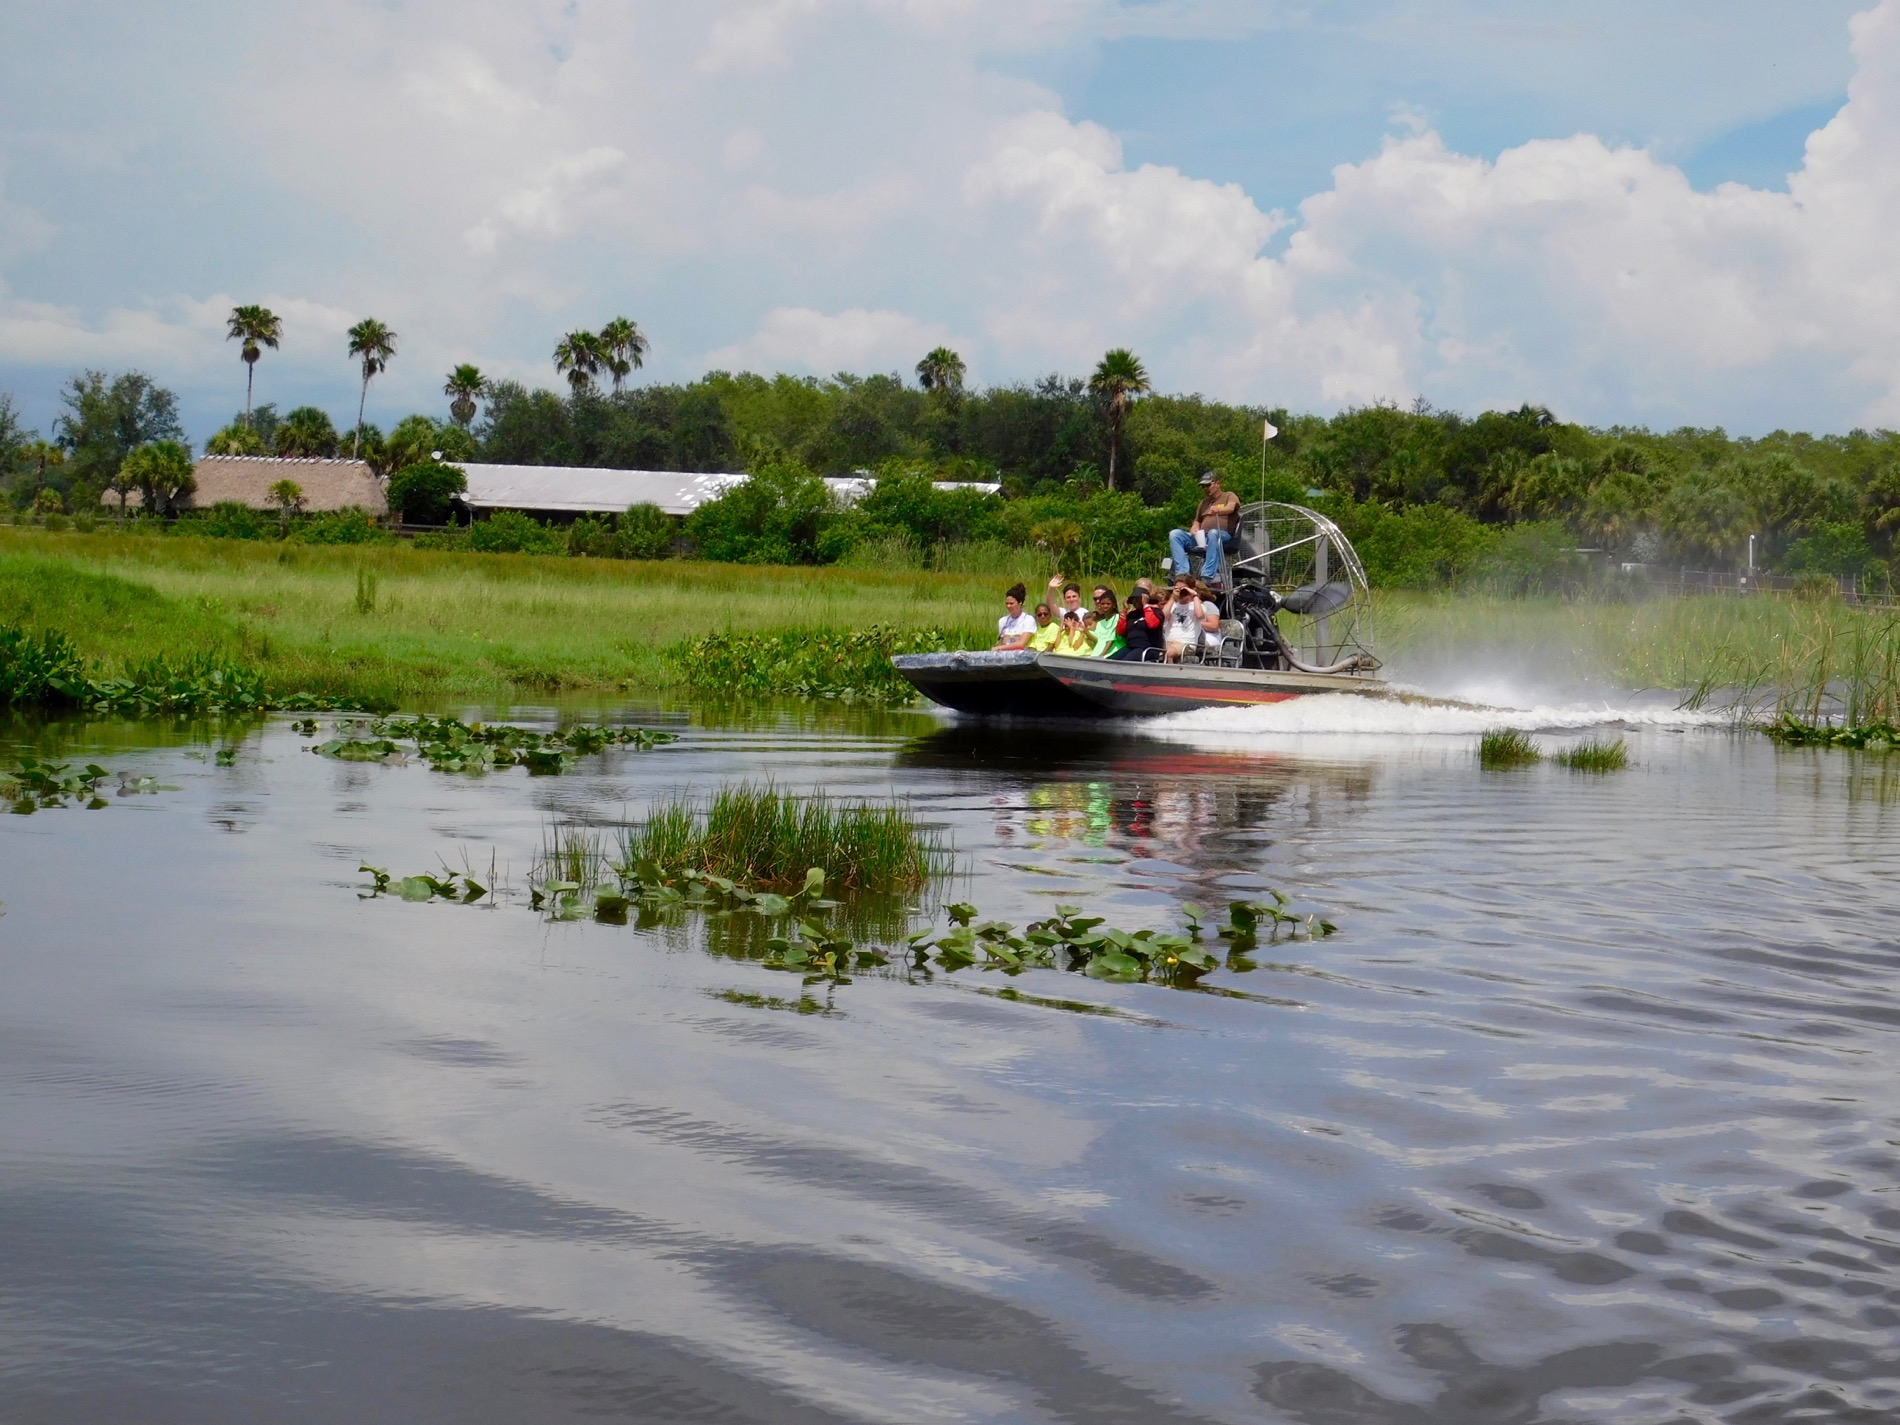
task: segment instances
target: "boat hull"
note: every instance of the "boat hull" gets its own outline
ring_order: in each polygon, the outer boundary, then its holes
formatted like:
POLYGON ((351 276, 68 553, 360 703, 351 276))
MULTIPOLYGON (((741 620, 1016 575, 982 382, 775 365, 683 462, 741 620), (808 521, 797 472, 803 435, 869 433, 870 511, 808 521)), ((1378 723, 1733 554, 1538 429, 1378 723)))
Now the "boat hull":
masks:
POLYGON ((1129 662, 1043 653, 1038 659, 1042 671, 1071 692, 1116 716, 1157 715, 1205 707, 1265 705, 1312 695, 1386 696, 1389 690, 1383 680, 1362 674, 1318 674, 1157 662, 1129 662))
POLYGON ((1309 674, 1156 662, 1132 662, 1047 653, 978 651, 897 656, 892 663, 924 696, 950 709, 977 716, 1041 718, 1091 718, 1157 715, 1204 707, 1262 705, 1315 694, 1386 695, 1385 682, 1366 675, 1309 674))
POLYGON ((1026 650, 1001 652, 987 650, 894 656, 891 663, 928 699, 961 713, 991 717, 1102 719, 1113 714, 1097 701, 1078 695, 1042 669, 1036 653, 1026 650))

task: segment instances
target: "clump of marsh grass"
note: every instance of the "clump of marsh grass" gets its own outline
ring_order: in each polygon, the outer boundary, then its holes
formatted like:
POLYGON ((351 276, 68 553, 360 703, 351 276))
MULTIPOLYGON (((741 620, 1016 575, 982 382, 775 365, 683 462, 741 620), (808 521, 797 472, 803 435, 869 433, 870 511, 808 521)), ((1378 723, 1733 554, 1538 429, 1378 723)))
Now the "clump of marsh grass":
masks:
POLYGON ((680 797, 654 806, 643 824, 626 832, 621 865, 631 868, 648 865, 671 871, 694 870, 750 886, 785 886, 801 884, 810 868, 822 868, 829 886, 860 891, 893 892, 922 886, 948 868, 948 856, 938 835, 920 824, 907 804, 843 803, 821 794, 801 797, 767 785, 739 784, 724 788, 705 806, 680 797))
POLYGON ((1553 761, 1572 770, 1599 773, 1625 770, 1628 765, 1627 746, 1622 738, 1608 739, 1588 739, 1554 754, 1553 761))
POLYGON ((569 882, 590 892, 603 884, 603 872, 608 869, 605 847, 599 834, 586 828, 570 826, 555 826, 544 832, 542 848, 535 864, 537 876, 543 882, 569 882))
POLYGON ((1490 729, 1482 734, 1479 749, 1480 765, 1487 769, 1504 769, 1537 764, 1542 760, 1542 752, 1528 735, 1515 729, 1490 729))

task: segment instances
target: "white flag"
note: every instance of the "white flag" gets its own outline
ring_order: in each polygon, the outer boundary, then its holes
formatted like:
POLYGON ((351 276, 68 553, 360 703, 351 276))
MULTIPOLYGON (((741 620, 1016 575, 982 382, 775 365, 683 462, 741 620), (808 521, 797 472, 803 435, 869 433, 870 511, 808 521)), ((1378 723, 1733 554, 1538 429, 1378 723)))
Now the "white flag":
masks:
POLYGON ((1271 440, 1279 433, 1278 428, 1274 426, 1270 420, 1263 421, 1263 443, 1271 440))

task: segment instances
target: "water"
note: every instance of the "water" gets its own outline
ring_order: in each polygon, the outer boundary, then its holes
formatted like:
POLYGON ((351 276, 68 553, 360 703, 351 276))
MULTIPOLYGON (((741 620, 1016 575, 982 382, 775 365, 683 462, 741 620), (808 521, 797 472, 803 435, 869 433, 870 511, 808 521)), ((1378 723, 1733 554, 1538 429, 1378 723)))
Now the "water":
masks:
MULTIPOLYGON (((557 780, 339 764, 308 755, 285 721, 248 735, 228 768, 192 739, 92 728, 63 747, 178 789, 0 822, 0 1418, 36 1421, 724 1421, 1423 1422, 1892 1420, 1900 1411, 1900 1102, 1895 1099, 1899 777, 1877 757, 1777 750, 1765 740, 1645 715, 1623 775, 1478 771, 1470 729, 1438 709, 1346 709, 1342 733, 1299 708, 1189 716, 1138 731, 970 730, 911 715, 686 725, 676 747, 610 753, 557 780), (549 825, 635 816, 651 795, 743 776, 867 797, 907 794, 956 844, 963 895, 1016 922, 1075 900, 1132 927, 1276 885, 1341 925, 1338 938, 1261 949, 1254 972, 1210 975, 1201 994, 1058 975, 867 976, 832 990, 709 953, 689 934, 538 921, 529 911, 357 899, 360 860, 407 872, 490 863, 517 881, 549 825)), ((1561 743, 1597 712, 1526 715, 1561 743)))

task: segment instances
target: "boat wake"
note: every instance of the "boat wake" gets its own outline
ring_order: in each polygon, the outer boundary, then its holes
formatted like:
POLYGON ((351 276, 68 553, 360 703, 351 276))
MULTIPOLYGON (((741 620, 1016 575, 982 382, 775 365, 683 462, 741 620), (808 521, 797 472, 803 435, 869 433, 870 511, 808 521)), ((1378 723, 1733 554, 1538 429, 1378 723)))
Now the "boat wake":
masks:
POLYGON ((1332 695, 1299 697, 1280 703, 1249 707, 1207 708, 1169 715, 1148 725, 1165 735, 1193 733, 1287 735, 1475 736, 1491 729, 1560 732, 1601 728, 1686 730, 1728 728, 1734 720, 1725 710, 1687 710, 1664 701, 1638 699, 1548 703, 1526 698, 1517 706, 1451 700, 1395 690, 1391 696, 1332 695))

